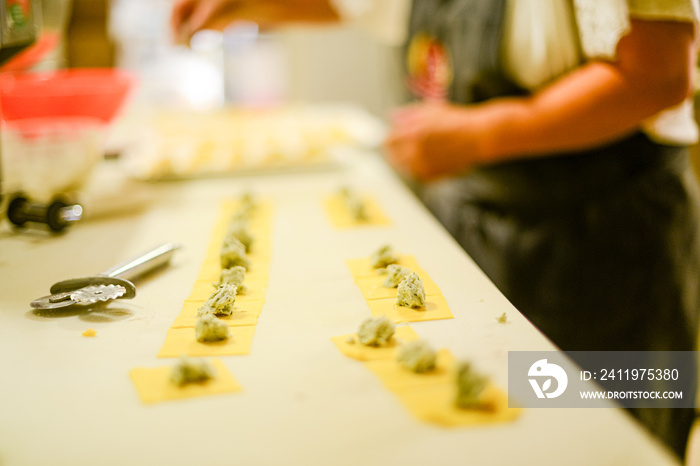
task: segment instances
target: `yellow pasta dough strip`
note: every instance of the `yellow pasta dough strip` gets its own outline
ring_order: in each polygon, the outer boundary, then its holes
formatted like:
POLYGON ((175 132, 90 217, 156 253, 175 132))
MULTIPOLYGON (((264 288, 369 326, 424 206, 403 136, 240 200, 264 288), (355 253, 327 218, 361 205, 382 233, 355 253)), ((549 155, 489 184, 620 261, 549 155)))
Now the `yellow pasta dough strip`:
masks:
MULTIPOLYGON (((375 276, 367 277, 359 277, 354 280, 357 284, 366 300, 379 299, 386 299, 390 298, 397 299, 398 288, 384 287, 383 285, 386 275, 375 274, 375 276)), ((421 269, 410 269, 419 275, 423 284, 426 296, 431 296, 440 295, 441 291, 428 275, 421 269)))
MULTIPOLYGON (((268 201, 261 201, 256 208, 249 223, 250 229, 254 239, 249 256, 254 257, 256 256, 262 259, 269 256, 269 247, 271 243, 272 207, 272 203, 268 201)), ((240 204, 240 201, 224 201, 221 206, 219 216, 216 221, 212 232, 210 242, 207 251, 207 258, 218 258, 221 245, 224 239, 231 217, 236 211, 240 204)))
POLYGON ((222 341, 202 343, 197 341, 195 337, 195 332, 193 328, 172 328, 167 331, 166 339, 157 357, 161 358, 178 357, 184 354, 188 356, 211 356, 242 355, 249 354, 252 343, 252 339, 255 331, 255 326, 239 326, 231 329, 231 336, 227 339, 222 341))
POLYGON ((231 316, 223 316, 219 318, 232 328, 232 336, 225 341, 203 343, 197 342, 194 335, 194 327, 197 321, 197 311, 215 289, 213 283, 217 282, 221 271, 220 250, 231 217, 241 205, 239 200, 228 200, 221 203, 220 212, 212 231, 211 237, 198 279, 195 283, 191 294, 184 302, 182 312, 175 320, 157 357, 174 357, 184 354, 191 356, 226 355, 237 355, 249 353, 256 324, 264 303, 264 297, 267 285, 270 256, 272 213, 272 205, 269 201, 259 202, 254 211, 250 221, 251 232, 255 238, 250 255, 251 266, 246 274, 245 283, 248 290, 236 296, 235 311, 231 316))
POLYGON ((242 388, 222 361, 217 358, 210 361, 214 371, 214 378, 204 383, 189 384, 182 387, 174 386, 169 379, 172 367, 140 368, 132 369, 129 374, 136 388, 141 401, 148 404, 195 397, 240 392, 242 388))
MULTIPOLYGON (((259 308, 251 307, 251 311, 241 310, 234 311, 232 315, 226 316, 218 316, 220 320, 233 327, 240 326, 256 325, 262 306, 261 303, 259 308)), ((176 318, 171 328, 193 328, 198 320, 197 313, 203 302, 198 302, 186 301, 183 306, 183 310, 180 315, 176 318)))
POLYGON ((408 326, 402 326, 396 328, 394 335, 392 339, 387 346, 377 347, 365 346, 359 342, 355 333, 332 337, 331 339, 344 355, 362 361, 369 361, 381 359, 393 358, 396 350, 401 343, 411 341, 418 340, 418 336, 412 328, 408 326), (351 337, 355 343, 347 342, 351 337))
POLYGON ((435 369, 429 372, 423 373, 416 373, 404 368, 397 362, 395 358, 389 358, 365 362, 365 366, 377 376, 388 389, 394 390, 413 387, 417 386, 443 384, 448 385, 454 381, 456 376, 454 371, 455 363, 454 358, 448 350, 444 349, 438 351, 435 369))
MULTIPOLYGON (((370 257, 362 257, 364 258, 350 259, 346 260, 346 263, 354 279, 366 277, 375 277, 379 275, 378 269, 372 267, 370 257)), ((400 255, 397 264, 408 268, 412 270, 421 270, 415 258, 411 255, 400 255)))
POLYGON ((385 316, 396 323, 450 319, 454 317, 445 299, 442 295, 426 296, 426 306, 419 308, 410 308, 396 305, 396 299, 384 299, 368 300, 367 302, 374 317, 385 316))
POLYGON ((427 384, 423 385, 398 389, 394 392, 405 407, 419 420, 446 427, 474 426, 507 422, 517 419, 521 413, 521 408, 508 408, 508 396, 492 384, 485 388, 482 397, 484 405, 480 408, 466 409, 458 408, 454 403, 456 392, 456 384, 427 384))
POLYGON ((337 229, 345 229, 378 226, 390 226, 391 222, 379 205, 374 199, 364 196, 362 200, 366 208, 367 218, 363 220, 358 220, 354 218, 341 197, 336 195, 326 197, 323 201, 324 210, 332 226, 337 229))

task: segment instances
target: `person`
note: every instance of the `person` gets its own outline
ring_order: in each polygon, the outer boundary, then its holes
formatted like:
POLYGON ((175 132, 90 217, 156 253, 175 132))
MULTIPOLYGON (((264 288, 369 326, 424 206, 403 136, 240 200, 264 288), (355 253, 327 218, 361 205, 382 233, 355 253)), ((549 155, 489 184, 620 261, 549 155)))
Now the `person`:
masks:
MULTIPOLYGON (((427 206, 515 306, 563 350, 694 351, 697 343, 700 273, 699 209, 697 183, 689 163, 687 146, 698 140, 691 101, 698 48, 698 0, 487 0, 418 0, 412 4, 406 32, 406 83, 418 101, 396 110, 385 146, 387 159, 401 173, 420 182, 419 191, 427 206)), ((220 27, 236 18, 257 20, 265 27, 292 21, 331 22, 340 18, 369 16, 397 1, 354 2, 350 0, 178 0, 172 14, 173 29, 184 36, 204 27, 220 27)), ((643 409, 632 412, 682 458, 694 415, 692 409, 643 409)))

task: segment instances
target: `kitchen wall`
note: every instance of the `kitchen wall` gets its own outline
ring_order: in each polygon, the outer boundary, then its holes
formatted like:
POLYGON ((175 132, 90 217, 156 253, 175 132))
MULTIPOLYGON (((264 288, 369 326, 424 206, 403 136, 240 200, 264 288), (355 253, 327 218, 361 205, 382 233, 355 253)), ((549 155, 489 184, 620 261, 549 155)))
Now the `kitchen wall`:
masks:
POLYGON ((293 99, 315 101, 344 101, 357 103, 378 116, 385 116, 390 109, 404 99, 401 77, 400 50, 380 44, 364 32, 348 27, 297 29, 283 32, 279 35, 289 56, 289 96, 293 99))
MULTIPOLYGON (((397 50, 380 44, 365 33, 348 26, 286 28, 273 35, 285 58, 287 73, 286 96, 294 101, 329 102, 348 102, 357 104, 379 116, 384 116, 390 108, 403 99, 399 76, 400 64, 397 50)), ((107 66, 125 61, 133 63, 134 50, 124 50, 125 47, 138 48, 159 49, 169 42, 167 27, 170 0, 72 0, 44 0, 48 2, 67 4, 70 8, 70 19, 66 33, 66 57, 68 66, 107 66)))

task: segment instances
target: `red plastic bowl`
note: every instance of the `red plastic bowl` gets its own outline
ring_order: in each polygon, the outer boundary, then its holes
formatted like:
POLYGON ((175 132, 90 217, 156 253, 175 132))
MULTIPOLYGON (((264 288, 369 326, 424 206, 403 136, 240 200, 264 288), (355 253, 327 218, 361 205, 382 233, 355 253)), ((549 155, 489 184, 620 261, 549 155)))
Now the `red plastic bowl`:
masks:
POLYGON ((76 68, 46 72, 37 72, 16 74, 8 73, 0 74, 0 117, 5 121, 33 118, 60 117, 91 117, 109 123, 118 113, 135 83, 135 77, 126 71, 113 68, 76 68))

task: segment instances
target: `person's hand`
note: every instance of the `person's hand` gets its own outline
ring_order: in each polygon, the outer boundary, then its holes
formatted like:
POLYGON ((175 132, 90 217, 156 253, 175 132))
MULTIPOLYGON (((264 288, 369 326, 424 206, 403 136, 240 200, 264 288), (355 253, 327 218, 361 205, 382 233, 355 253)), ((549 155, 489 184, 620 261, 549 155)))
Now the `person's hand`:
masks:
POLYGON ((404 107, 396 111, 392 118, 392 129, 385 143, 385 150, 388 161, 400 172, 422 181, 459 174, 467 170, 475 164, 481 162, 484 156, 483 139, 484 119, 477 108, 455 106, 444 103, 422 103, 404 107))
POLYGON ((291 23, 326 23, 338 21, 339 17, 328 0, 177 0, 174 5, 171 16, 171 30, 177 41, 185 44, 195 32, 204 29, 222 30, 236 20, 254 21, 262 29, 272 28, 291 23))
POLYGON ((204 29, 210 29, 221 30, 235 20, 240 18, 241 11, 245 9, 247 4, 251 3, 251 0, 177 0, 173 7, 170 20, 171 30, 178 43, 186 43, 195 32, 204 29))

